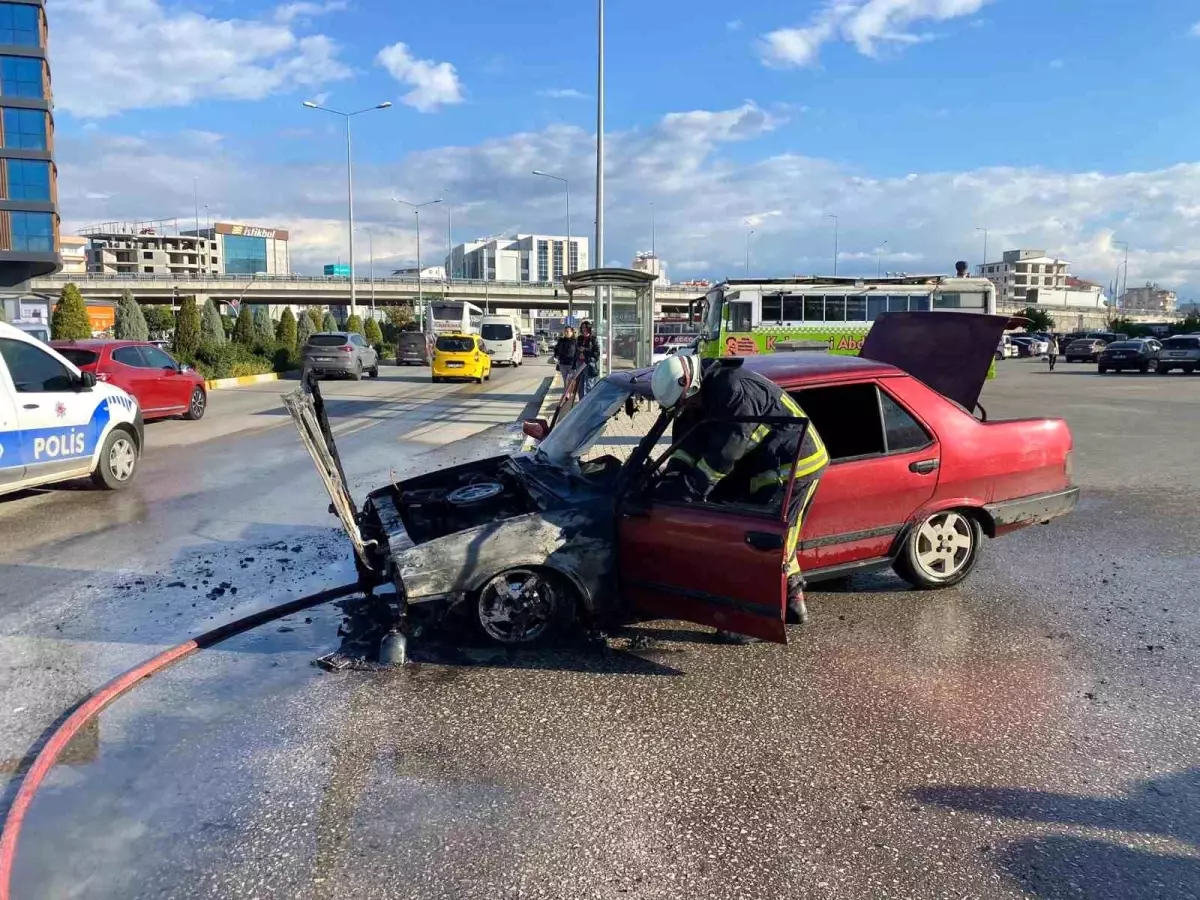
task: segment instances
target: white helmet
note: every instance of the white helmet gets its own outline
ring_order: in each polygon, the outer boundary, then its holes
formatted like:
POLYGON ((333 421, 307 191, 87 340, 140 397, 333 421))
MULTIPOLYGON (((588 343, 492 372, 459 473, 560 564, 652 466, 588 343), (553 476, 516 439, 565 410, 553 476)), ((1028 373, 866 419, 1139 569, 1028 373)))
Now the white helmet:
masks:
POLYGON ((696 394, 700 387, 700 360, 693 356, 675 354, 668 357, 656 365, 652 376, 651 388, 656 401, 665 409, 671 409, 696 394))

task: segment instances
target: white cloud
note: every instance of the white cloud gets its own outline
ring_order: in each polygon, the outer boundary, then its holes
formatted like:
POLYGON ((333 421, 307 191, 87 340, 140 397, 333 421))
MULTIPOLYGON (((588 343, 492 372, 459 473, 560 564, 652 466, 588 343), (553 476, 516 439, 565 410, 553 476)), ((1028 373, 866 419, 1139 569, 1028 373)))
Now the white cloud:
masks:
POLYGON ((338 46, 324 34, 301 35, 286 21, 218 19, 187 11, 165 9, 158 0, 56 0, 53 7, 55 100, 58 108, 83 118, 102 118, 132 109, 190 105, 197 100, 220 99, 254 100, 299 86, 311 86, 350 76, 350 70, 337 59, 338 46))
POLYGON ((454 67, 451 63, 416 59, 404 42, 398 42, 381 50, 376 59, 396 80, 412 89, 401 98, 402 102, 423 112, 431 112, 443 105, 462 103, 462 87, 454 67))
MULTIPOLYGON (((765 274, 822 273, 830 268, 833 214, 839 215, 841 257, 847 274, 874 274, 885 239, 884 268, 948 273, 957 259, 979 262, 981 225, 990 228, 990 255, 1018 247, 1038 247, 1072 262, 1072 272, 1106 284, 1123 256, 1112 240, 1131 235, 1130 284, 1153 278, 1189 297, 1200 296, 1200 249, 1193 236, 1200 223, 1200 160, 1151 171, 1106 173, 1021 167, 996 167, 881 177, 820 157, 757 154, 754 140, 778 123, 750 102, 729 110, 697 110, 669 115, 646 127, 608 133, 606 257, 626 261, 649 244, 649 202, 654 202, 658 252, 672 263, 672 278, 736 275, 744 265, 746 222, 754 222, 754 266, 765 274), (724 151, 734 142, 742 142, 735 159, 724 151)), ((115 136, 100 132, 59 136, 60 200, 65 233, 93 221, 173 216, 190 223, 193 213, 192 178, 215 216, 291 229, 294 264, 307 273, 345 253, 344 171, 335 134, 326 146, 311 146, 313 164, 261 158, 227 136, 216 145, 175 135, 115 136)), ((392 195, 420 194, 431 184, 452 198, 456 239, 496 233, 559 233, 564 229, 562 194, 528 174, 538 167, 571 177, 574 234, 590 235, 594 135, 585 127, 556 125, 473 144, 424 150, 385 164, 357 160, 356 220, 373 231, 377 261, 409 262, 416 252, 411 220, 397 220, 392 195)), ((437 260, 445 251, 444 209, 439 206, 422 237, 425 257, 437 260)))
POLYGON ((554 99, 588 99, 588 95, 574 88, 564 88, 562 89, 550 89, 540 90, 537 92, 538 96, 554 99))
POLYGON ((345 10, 349 4, 343 0, 326 0, 326 2, 307 2, 307 0, 300 0, 300 2, 292 2, 277 7, 274 14, 277 21, 285 23, 290 23, 296 20, 305 20, 335 12, 345 10))
POLYGON ((920 22, 939 22, 974 14, 991 0, 827 0, 826 5, 803 26, 779 29, 764 35, 760 44, 760 58, 769 65, 783 67, 809 66, 817 63, 822 46, 839 37, 853 44, 859 52, 875 58, 884 50, 932 40, 936 36, 926 32, 913 32, 910 27, 920 22))
POLYGON ((728 31, 733 32, 741 30, 744 24, 742 20, 738 19, 727 21, 725 26, 728 31))
POLYGON ((1200 37, 1200 22, 1198 22, 1192 26, 1189 33, 1193 36, 1200 37))

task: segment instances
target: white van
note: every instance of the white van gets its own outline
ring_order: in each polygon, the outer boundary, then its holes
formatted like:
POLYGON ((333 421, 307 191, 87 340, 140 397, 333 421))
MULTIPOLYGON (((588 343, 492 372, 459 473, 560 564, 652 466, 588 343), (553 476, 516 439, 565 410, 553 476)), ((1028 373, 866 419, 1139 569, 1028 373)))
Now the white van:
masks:
POLYGON ((522 334, 520 326, 514 317, 501 315, 489 315, 483 317, 480 326, 480 336, 486 351, 492 359, 493 365, 506 365, 519 366, 523 364, 522 334))
POLYGON ((90 475, 99 487, 114 490, 126 487, 134 478, 143 444, 143 417, 135 399, 117 386, 96 381, 94 374, 80 370, 54 350, 24 330, 0 322, 0 494, 90 475))

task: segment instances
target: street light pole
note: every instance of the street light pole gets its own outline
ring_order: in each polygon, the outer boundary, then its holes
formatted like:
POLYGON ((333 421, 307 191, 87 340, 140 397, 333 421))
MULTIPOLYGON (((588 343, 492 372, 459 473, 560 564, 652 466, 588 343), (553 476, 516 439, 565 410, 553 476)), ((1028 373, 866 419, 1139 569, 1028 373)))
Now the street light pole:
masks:
POLYGON ((453 257, 452 228, 452 204, 449 199, 447 190, 446 208, 447 210, 447 237, 448 243, 446 277, 447 282, 452 282, 453 276, 453 257))
POLYGON ((978 227, 974 230, 983 232, 984 237, 983 250, 983 259, 980 274, 983 275, 985 271, 983 267, 987 264, 988 230, 989 229, 978 227))
POLYGON ((1120 297, 1122 304, 1127 293, 1128 273, 1128 257, 1129 249, 1128 242, 1124 241, 1113 241, 1113 245, 1124 246, 1124 261, 1123 268, 1124 274, 1123 279, 1123 283, 1120 287, 1120 297))
MULTIPOLYGON (((596 260, 592 268, 604 268, 604 156, 605 52, 605 0, 598 0, 597 11, 597 110, 595 218, 595 246, 596 260)), ((604 289, 597 285, 595 293, 595 312, 597 320, 603 316, 607 337, 607 355, 601 362, 599 375, 604 376, 612 366, 613 336, 612 305, 610 288, 608 310, 602 310, 604 289)))
POLYGON ((748 279, 750 276, 750 238, 755 232, 753 228, 747 232, 746 237, 745 262, 745 275, 748 279))
POLYGON ((835 223, 835 238, 834 245, 833 268, 833 276, 837 277, 838 251, 839 227, 840 224, 838 216, 830 214, 828 217, 833 219, 835 223))
POLYGON ((350 118, 374 110, 391 108, 392 104, 389 100, 367 108, 348 113, 323 106, 312 101, 304 101, 303 104, 306 108, 324 111, 343 117, 345 126, 347 169, 348 231, 350 282, 350 315, 357 315, 354 252, 354 238, 352 155, 350 118))
POLYGON ((432 200, 419 203, 415 203, 399 198, 392 197, 395 202, 411 207, 414 211, 416 228, 417 277, 418 283, 418 306, 424 312, 422 266, 421 261, 421 236, 419 220, 419 212, 422 207, 443 202, 442 198, 432 200))
POLYGON ((889 242, 886 239, 879 248, 877 262, 877 277, 882 277, 882 256, 889 242))
MULTIPOLYGON (((532 174, 552 179, 563 183, 566 197, 566 257, 564 261, 564 277, 571 274, 570 260, 571 244, 571 228, 570 205, 569 182, 568 178, 539 170, 533 170, 532 174)), ((568 291, 568 321, 573 315, 573 293, 568 291)))

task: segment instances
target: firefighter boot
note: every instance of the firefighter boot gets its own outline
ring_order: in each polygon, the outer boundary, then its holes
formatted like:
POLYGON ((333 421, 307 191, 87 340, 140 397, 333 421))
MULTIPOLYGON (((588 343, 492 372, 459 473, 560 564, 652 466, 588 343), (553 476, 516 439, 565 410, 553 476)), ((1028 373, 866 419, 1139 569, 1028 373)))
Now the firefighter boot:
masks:
POLYGON ((807 624, 809 617, 804 597, 805 579, 800 575, 793 575, 788 577, 787 588, 787 610, 786 623, 791 624, 807 624))

